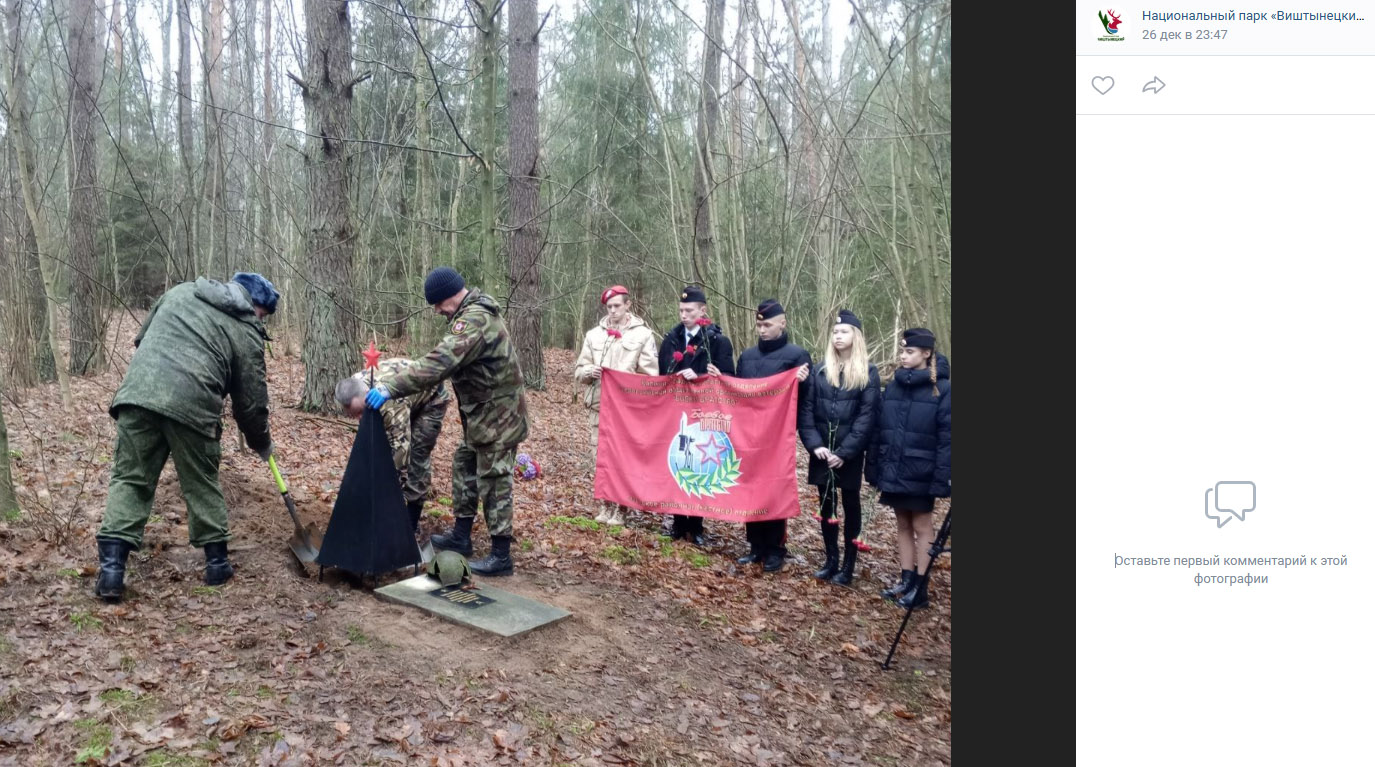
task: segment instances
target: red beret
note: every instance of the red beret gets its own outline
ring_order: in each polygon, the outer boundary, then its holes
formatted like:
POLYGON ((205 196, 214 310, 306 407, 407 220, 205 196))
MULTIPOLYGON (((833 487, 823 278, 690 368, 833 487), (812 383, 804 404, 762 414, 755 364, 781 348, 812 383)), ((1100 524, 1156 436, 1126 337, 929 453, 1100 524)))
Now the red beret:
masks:
POLYGON ((628 295, 628 289, 621 285, 613 285, 605 290, 601 295, 601 303, 604 305, 613 297, 617 295, 628 295))

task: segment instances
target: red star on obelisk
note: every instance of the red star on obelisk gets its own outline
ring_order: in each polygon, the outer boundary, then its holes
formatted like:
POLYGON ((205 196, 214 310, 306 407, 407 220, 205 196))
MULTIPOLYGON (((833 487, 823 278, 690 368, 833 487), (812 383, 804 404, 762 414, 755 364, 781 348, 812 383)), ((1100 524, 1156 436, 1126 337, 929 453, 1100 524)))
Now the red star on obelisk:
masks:
POLYGON ((376 349, 375 342, 370 342, 369 348, 362 353, 366 361, 365 365, 365 369, 374 370, 378 367, 378 363, 381 355, 381 351, 376 349))

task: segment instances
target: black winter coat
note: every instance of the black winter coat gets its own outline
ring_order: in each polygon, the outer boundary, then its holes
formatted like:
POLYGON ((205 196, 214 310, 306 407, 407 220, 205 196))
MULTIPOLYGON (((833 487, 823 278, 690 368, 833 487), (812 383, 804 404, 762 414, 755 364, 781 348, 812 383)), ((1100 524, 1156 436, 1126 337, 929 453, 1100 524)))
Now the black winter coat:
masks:
POLYGON ((950 496, 951 464, 951 414, 949 364, 945 356, 937 354, 938 395, 932 392, 929 370, 910 370, 899 368, 883 393, 879 411, 878 424, 869 447, 865 478, 882 492, 941 497, 950 496))
POLYGON ((810 396, 803 405, 799 421, 799 433, 809 456, 808 483, 824 488, 832 481, 828 464, 814 455, 816 448, 826 447, 843 460, 844 464, 834 471, 833 487, 837 489, 858 489, 862 482, 865 453, 875 429, 881 392, 878 369, 870 364, 867 385, 861 389, 837 388, 831 385, 824 372, 824 366, 815 370, 809 378, 811 385, 810 396))
MULTIPOLYGON (((683 352, 686 346, 684 325, 679 323, 666 333, 660 345, 658 357, 660 375, 675 374, 690 367, 699 375, 706 375, 709 362, 707 350, 700 350, 676 364, 672 356, 674 352, 683 352)), ((716 324, 712 324, 698 332, 693 340, 694 345, 700 344, 705 336, 709 343, 710 363, 715 365, 723 374, 735 375, 735 366, 732 346, 730 341, 716 324)))
MULTIPOLYGON (((741 355, 734 376, 744 379, 764 378, 805 365, 810 365, 812 361, 809 353, 801 347, 790 343, 786 331, 773 341, 762 341, 756 346, 746 349, 741 355)), ((808 395, 811 378, 799 385, 798 396, 798 405, 799 419, 803 404, 808 395)))

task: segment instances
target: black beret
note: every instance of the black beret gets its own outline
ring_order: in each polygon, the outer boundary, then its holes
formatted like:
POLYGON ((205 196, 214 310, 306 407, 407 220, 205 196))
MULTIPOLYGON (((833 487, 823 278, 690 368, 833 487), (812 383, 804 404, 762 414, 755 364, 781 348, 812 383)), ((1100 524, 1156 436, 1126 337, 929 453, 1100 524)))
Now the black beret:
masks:
POLYGON ((846 324, 862 330, 862 324, 857 316, 847 309, 841 309, 838 314, 836 324, 846 324))
POLYGON ((784 309, 780 303, 774 299, 766 299, 759 304, 756 316, 757 320, 769 319, 781 315, 785 313, 784 309))
POLYGON ((912 328, 904 331, 901 345, 905 347, 914 347, 930 349, 934 349, 936 340, 934 335, 930 330, 923 328, 912 328))
POLYGON ((683 288, 680 294, 680 302, 695 302, 706 303, 707 299, 705 293, 700 287, 690 285, 683 288))

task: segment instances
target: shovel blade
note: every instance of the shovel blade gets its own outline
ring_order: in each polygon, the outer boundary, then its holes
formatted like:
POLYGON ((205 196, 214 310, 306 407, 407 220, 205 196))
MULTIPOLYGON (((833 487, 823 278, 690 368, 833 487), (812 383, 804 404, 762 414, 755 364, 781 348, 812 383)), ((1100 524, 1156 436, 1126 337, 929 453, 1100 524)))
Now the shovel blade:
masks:
POLYGON ((303 565, 313 563, 318 559, 322 536, 313 522, 303 530, 298 527, 288 544, 297 558, 303 565))

